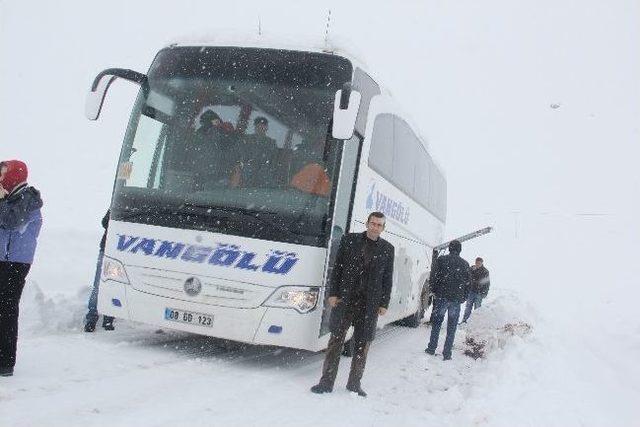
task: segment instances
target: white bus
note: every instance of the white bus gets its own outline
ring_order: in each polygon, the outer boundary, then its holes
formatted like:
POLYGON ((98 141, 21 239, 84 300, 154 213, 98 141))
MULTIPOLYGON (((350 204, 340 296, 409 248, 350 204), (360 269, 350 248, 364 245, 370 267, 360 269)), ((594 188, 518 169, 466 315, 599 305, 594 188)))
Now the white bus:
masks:
POLYGON ((384 237, 395 246, 394 284, 388 314, 380 318, 380 325, 404 319, 416 327, 423 313, 432 248, 442 241, 446 210, 446 180, 430 156, 424 143, 395 107, 390 97, 349 55, 322 49, 301 50, 260 47, 174 44, 159 51, 146 75, 131 70, 109 69, 97 75, 87 99, 87 117, 96 121, 109 86, 118 77, 141 85, 125 136, 113 191, 110 220, 98 304, 100 313, 147 324, 248 343, 319 351, 327 346, 330 308, 325 302, 337 246, 343 233, 363 231, 368 213, 381 210, 388 218, 384 237))

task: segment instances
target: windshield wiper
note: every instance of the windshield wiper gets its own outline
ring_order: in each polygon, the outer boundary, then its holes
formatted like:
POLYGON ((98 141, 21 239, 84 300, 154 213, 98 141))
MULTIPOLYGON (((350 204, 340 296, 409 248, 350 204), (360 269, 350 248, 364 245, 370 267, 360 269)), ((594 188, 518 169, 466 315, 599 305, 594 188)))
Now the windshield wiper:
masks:
MULTIPOLYGON (((121 220, 129 220, 142 217, 143 219, 155 216, 177 216, 183 219, 190 217, 188 216, 201 218, 211 227, 217 228, 221 227, 220 221, 231 221, 240 224, 245 224, 249 223, 256 227, 267 227, 287 235, 295 240, 300 239, 303 235, 295 232, 280 224, 262 217, 260 212, 252 213, 240 208, 194 204, 186 202, 173 207, 159 206, 155 207, 135 208, 128 210, 124 209, 120 210, 117 215, 114 215, 114 219, 121 220)), ((276 215, 272 211, 267 214, 276 215)))
MULTIPOLYGON (((233 219, 237 220, 246 219, 250 219, 278 230, 286 233, 291 236, 300 236, 299 234, 275 222, 262 217, 260 212, 252 213, 242 208, 238 208, 219 206, 202 205, 198 204, 188 203, 184 202, 181 207, 193 208, 205 211, 200 213, 204 215, 212 212, 213 211, 225 213, 225 219, 233 219)), ((275 215, 273 212, 265 212, 268 214, 275 215)))
POLYGON ((145 208, 123 209, 118 209, 117 219, 128 219, 141 216, 149 216, 159 214, 176 214, 175 210, 165 207, 155 207, 151 208, 145 208))
POLYGON ((164 207, 142 208, 137 208, 129 210, 124 209, 119 212, 117 216, 113 215, 119 220, 128 220, 141 217, 166 216, 179 216, 183 218, 188 216, 197 217, 213 220, 216 218, 204 212, 190 211, 185 210, 181 207, 164 207))

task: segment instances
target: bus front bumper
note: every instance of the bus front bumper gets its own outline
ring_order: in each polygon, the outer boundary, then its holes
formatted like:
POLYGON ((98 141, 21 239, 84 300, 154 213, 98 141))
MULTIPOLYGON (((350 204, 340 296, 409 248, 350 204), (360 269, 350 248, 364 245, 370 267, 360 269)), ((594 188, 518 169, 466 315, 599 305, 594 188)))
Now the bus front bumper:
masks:
POLYGON ((252 308, 235 308, 194 303, 150 294, 136 290, 131 286, 111 281, 101 282, 99 294, 98 307, 99 313, 151 325, 241 342, 253 344, 296 348, 312 351, 318 351, 327 346, 328 336, 318 339, 321 311, 318 307, 310 313, 302 314, 292 309, 262 307, 252 308), (211 318, 210 326, 167 319, 167 310, 211 318))

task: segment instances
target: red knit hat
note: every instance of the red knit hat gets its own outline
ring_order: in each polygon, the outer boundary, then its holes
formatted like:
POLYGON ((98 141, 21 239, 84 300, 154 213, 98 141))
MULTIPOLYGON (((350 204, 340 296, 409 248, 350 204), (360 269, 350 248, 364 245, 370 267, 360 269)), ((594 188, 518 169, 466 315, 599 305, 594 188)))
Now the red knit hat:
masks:
POLYGON ((26 165, 24 162, 17 160, 8 160, 0 163, 0 167, 6 167, 7 169, 0 183, 0 184, 6 191, 10 193, 18 186, 26 182, 28 177, 28 170, 26 165))

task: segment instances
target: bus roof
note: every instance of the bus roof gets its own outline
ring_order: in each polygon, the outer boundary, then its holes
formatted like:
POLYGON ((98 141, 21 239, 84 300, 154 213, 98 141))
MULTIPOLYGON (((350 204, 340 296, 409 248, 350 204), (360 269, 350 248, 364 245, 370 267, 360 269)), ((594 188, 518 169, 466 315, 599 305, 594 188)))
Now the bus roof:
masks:
POLYGON ((341 42, 332 38, 329 42, 320 41, 316 38, 307 38, 298 35, 286 37, 279 37, 260 35, 240 34, 242 35, 221 33, 214 36, 208 35, 184 38, 172 41, 168 46, 175 46, 238 47, 272 49, 322 53, 340 56, 349 60, 355 67, 367 70, 365 62, 361 59, 362 55, 356 55, 351 47, 349 48, 344 47, 351 44, 346 41, 341 42))

